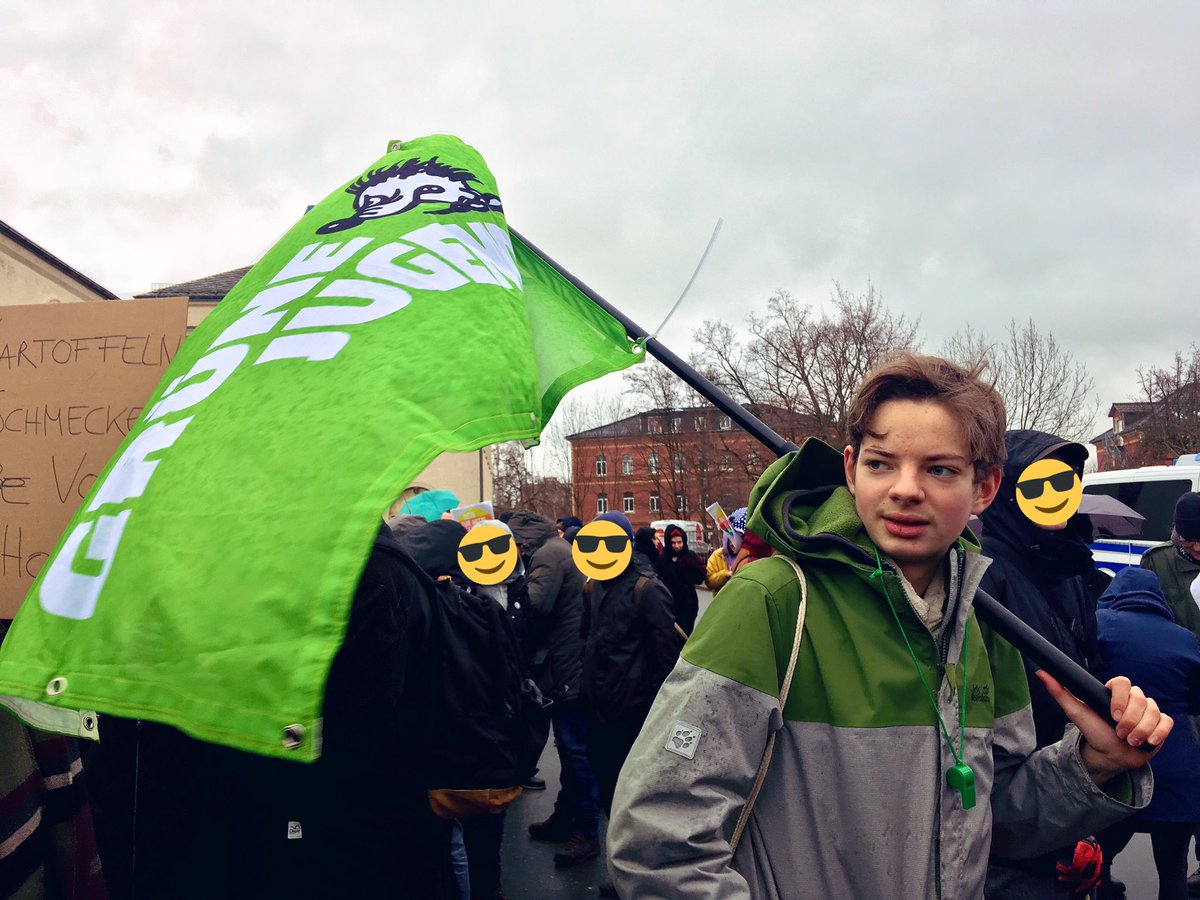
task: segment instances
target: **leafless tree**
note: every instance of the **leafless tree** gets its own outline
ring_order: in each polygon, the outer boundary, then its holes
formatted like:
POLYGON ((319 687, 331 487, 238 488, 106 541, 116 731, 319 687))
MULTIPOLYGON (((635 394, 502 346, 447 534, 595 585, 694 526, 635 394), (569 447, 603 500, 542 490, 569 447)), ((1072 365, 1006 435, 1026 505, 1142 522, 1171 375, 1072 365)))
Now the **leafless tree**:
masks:
MULTIPOLYGON (((723 322, 707 322, 693 334, 704 370, 716 375, 721 386, 742 402, 772 404, 796 415, 789 420, 804 424, 809 433, 836 434, 840 429, 850 401, 863 376, 888 353, 918 346, 916 322, 886 309, 880 292, 869 282, 864 293, 854 293, 835 281, 830 299, 832 308, 816 313, 811 305, 799 303, 788 291, 779 290, 769 299, 766 315, 751 315, 745 324, 750 336, 743 342, 737 338, 735 328, 723 322)), ((795 442, 806 435, 784 435, 795 442)))
POLYGON ((1058 343, 1051 332, 1042 332, 1031 317, 1023 326, 1011 319, 1003 337, 994 342, 968 326, 951 337, 942 347, 942 354, 964 365, 986 362, 996 387, 1006 404, 1008 428, 1039 430, 1073 440, 1086 440, 1093 425, 1098 408, 1094 390, 1094 381, 1085 368, 1070 352, 1058 343))
POLYGON ((1144 399, 1155 405, 1140 425, 1143 435, 1139 449, 1141 457, 1158 460, 1200 451, 1200 348, 1193 344, 1188 352, 1176 351, 1172 362, 1163 367, 1152 366, 1138 369, 1138 376, 1144 399))

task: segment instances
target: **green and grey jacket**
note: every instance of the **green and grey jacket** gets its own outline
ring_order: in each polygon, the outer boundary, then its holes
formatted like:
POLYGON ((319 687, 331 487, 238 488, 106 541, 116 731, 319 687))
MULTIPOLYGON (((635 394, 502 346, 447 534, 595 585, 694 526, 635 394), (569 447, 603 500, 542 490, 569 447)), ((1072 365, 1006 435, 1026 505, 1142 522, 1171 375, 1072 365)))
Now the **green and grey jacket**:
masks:
POLYGON ((783 559, 763 559, 740 570, 713 601, 661 691, 620 775, 608 836, 611 871, 622 898, 982 898, 989 848, 1001 856, 1030 856, 1069 844, 1146 806, 1152 788, 1148 767, 1106 786, 1125 803, 1094 786, 1079 755, 1077 731, 1036 754, 1025 674, 1017 651, 976 621, 971 602, 986 564, 968 531, 948 550, 945 619, 935 636, 915 613, 898 572, 885 560, 879 577, 871 545, 843 482, 841 455, 825 444, 813 441, 769 467, 752 494, 749 528, 801 563, 809 587, 804 636, 786 708, 778 710, 779 687, 790 656, 800 591, 794 571, 783 559), (978 803, 968 811, 944 775, 956 763, 887 602, 887 589, 957 749, 966 641, 965 761, 974 771, 978 803), (772 732, 777 733, 772 763, 737 852, 731 859, 729 838, 772 732))

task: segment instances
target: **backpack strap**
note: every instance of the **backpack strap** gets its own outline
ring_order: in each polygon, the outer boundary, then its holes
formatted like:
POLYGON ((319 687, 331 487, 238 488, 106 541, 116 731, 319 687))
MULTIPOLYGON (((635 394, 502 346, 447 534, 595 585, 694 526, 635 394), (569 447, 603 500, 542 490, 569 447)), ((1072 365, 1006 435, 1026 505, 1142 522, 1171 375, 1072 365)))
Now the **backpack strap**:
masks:
MULTIPOLYGON (((644 587, 650 583, 650 576, 640 576, 635 584, 634 595, 635 605, 640 609, 642 602, 644 587)), ((688 635, 676 621, 672 624, 676 633, 685 643, 688 639, 688 635)))
MULTIPOLYGON (((796 626, 790 657, 779 691, 779 710, 783 713, 792 681, 801 643, 807 602, 807 587, 805 575, 800 567, 793 559, 783 554, 778 554, 775 558, 785 560, 794 570, 798 579, 800 597, 798 606, 796 626)), ((752 789, 739 817, 730 841, 731 854, 735 853, 766 776, 773 752, 777 732, 772 732, 768 739, 752 789)))

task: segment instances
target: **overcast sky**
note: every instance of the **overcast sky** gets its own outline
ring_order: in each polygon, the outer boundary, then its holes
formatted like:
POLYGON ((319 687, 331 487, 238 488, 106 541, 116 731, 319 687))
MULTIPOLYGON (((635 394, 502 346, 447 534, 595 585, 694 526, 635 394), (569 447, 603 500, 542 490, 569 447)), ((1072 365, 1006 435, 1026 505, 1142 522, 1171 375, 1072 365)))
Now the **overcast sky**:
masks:
POLYGON ((1093 371, 1100 405, 1136 396, 1136 367, 1160 363, 1200 338, 1200 173, 1200 4, 1178 3, 660 3, 418 3, 347 0, 338 3, 0 2, 0 219, 121 296, 251 263, 314 203, 383 154, 389 139, 454 132, 483 152, 498 182, 510 223, 642 325, 655 327, 687 281, 719 216, 725 228, 693 292, 661 337, 684 356, 693 330, 704 318, 741 319, 779 287, 819 306, 835 280, 854 291, 873 281, 891 309, 919 319, 928 350, 968 323, 996 337, 1010 318, 1034 317, 1093 371))

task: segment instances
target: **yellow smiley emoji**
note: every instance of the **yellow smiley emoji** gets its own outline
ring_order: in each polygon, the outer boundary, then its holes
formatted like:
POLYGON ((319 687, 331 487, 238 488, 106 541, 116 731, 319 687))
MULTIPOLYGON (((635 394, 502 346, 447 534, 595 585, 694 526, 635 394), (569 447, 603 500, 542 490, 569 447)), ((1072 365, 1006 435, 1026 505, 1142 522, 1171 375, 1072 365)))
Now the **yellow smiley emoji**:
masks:
POLYGON ((458 553, 459 566, 466 577, 477 584, 494 585, 501 583, 513 573, 519 556, 511 534, 498 525, 478 525, 467 532, 459 544, 458 553))
POLYGON ((1064 524, 1078 511, 1082 496, 1082 485, 1078 473, 1067 463, 1052 457, 1034 462, 1023 470, 1016 484, 1016 501, 1021 512, 1035 524, 1044 527, 1052 527, 1064 524))
POLYGON ((632 543, 627 533, 616 523, 605 520, 597 520, 584 525, 576 535, 572 548, 572 557, 577 567, 586 577, 603 581, 610 580, 618 576, 627 568, 632 556, 632 543))

